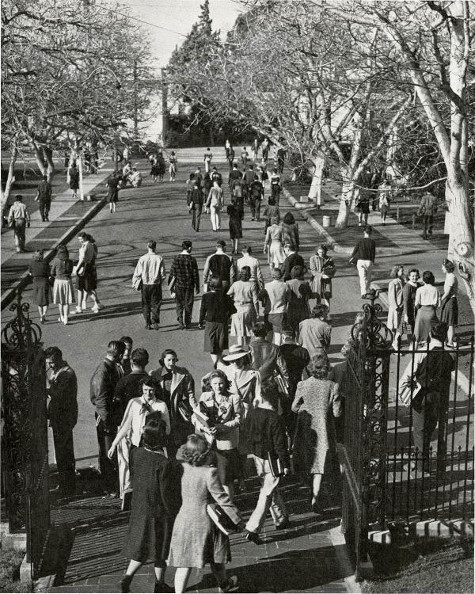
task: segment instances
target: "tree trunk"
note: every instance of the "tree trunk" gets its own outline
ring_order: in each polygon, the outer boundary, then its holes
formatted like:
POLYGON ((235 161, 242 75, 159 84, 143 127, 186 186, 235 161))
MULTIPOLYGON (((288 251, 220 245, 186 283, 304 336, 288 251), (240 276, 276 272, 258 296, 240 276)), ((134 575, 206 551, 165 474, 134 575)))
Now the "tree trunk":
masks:
POLYGON ((310 199, 315 200, 317 206, 324 204, 324 199, 322 195, 322 189, 323 173, 325 165, 326 160, 324 154, 319 154, 313 159, 314 168, 311 186, 309 190, 308 197, 310 199))
POLYGON ((47 164, 47 173, 48 181, 51 182, 54 176, 55 172, 55 167, 53 159, 53 150, 48 147, 44 147, 43 150, 44 157, 47 164))
POLYGON ((473 221, 470 215, 468 190, 465 184, 460 181, 460 176, 456 176, 454 172, 448 172, 448 176, 446 188, 446 198, 449 209, 449 240, 448 257, 456 263, 459 270, 465 273, 461 275, 465 285, 472 310, 475 314, 475 291, 474 284, 475 272, 474 249, 474 238, 473 221))
POLYGON ((1 204, 2 222, 5 208, 6 208, 11 191, 11 189, 15 181, 14 169, 18 155, 18 150, 16 144, 16 139, 12 143, 8 174, 6 183, 5 188, 2 192, 1 197, 1 204))
POLYGON ((355 192, 355 185, 351 175, 347 175, 343 178, 348 180, 343 183, 342 190, 340 198, 340 202, 339 211, 335 227, 341 229, 347 227, 349 215, 351 207, 355 192))
POLYGON ((33 141, 32 143, 35 153, 36 162, 42 176, 43 175, 47 175, 47 165, 45 162, 43 149, 42 148, 37 142, 33 141))

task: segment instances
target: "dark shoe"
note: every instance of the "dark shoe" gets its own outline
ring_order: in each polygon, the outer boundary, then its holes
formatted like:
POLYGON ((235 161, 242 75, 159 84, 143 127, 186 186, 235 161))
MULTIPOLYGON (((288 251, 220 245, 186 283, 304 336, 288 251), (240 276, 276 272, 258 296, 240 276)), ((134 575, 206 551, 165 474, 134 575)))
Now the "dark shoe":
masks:
POLYGON ((169 586, 169 585, 164 582, 159 582, 155 581, 153 593, 171 593, 175 592, 174 587, 169 586))
POLYGON ((151 329, 151 325, 148 323, 147 323, 144 325, 144 329, 149 330, 151 329))
POLYGON ((429 228, 428 233, 430 235, 432 235, 433 231, 432 232, 432 228, 429 228))
POLYGON ((244 536, 246 540, 250 541, 257 545, 261 545, 262 543, 261 539, 257 533, 246 530, 244 532, 244 536))
POLYGON ((153 329, 155 330, 159 330, 159 325, 158 323, 154 323, 153 325, 153 329))
POLYGON ((290 520, 287 517, 284 521, 279 524, 275 526, 275 529, 279 531, 280 530, 284 530, 290 528, 291 526, 290 520))
POLYGON ((131 576, 125 575, 120 582, 120 586, 122 594, 123 593, 129 593, 130 591, 130 586, 133 576, 131 576))
POLYGON ((191 324, 187 324, 185 327, 186 330, 187 328, 187 330, 192 328, 191 324))
POLYGON ((131 509, 132 495, 132 491, 127 491, 126 493, 125 491, 122 501, 122 508, 121 506, 122 511, 130 511, 131 509))
POLYGON ((234 592, 238 591, 238 580, 237 576, 233 575, 228 578, 225 582, 218 587, 219 592, 223 593, 234 592))
POLYGON ((179 328, 180 330, 184 330, 185 329, 185 325, 184 324, 179 322, 179 328))

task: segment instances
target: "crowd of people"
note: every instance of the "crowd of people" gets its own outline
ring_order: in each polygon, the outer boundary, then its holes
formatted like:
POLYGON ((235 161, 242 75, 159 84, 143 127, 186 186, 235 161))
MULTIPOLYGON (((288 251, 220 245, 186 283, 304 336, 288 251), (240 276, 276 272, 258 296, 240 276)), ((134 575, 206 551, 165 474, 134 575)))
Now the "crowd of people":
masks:
MULTIPOLYGON (((145 329, 159 330, 163 283, 167 283, 175 302, 179 330, 192 328, 194 297, 203 291, 197 322, 204 335, 204 352, 210 355, 209 373, 195 379, 173 349, 163 349, 156 369, 148 371, 151 356, 144 347, 135 347, 129 335, 109 342, 104 360, 97 366, 90 380, 90 399, 94 409, 102 484, 105 496, 121 497, 123 509, 132 509, 124 552, 130 560, 120 588, 128 593, 134 574, 147 559, 155 561, 155 592, 184 592, 192 569, 210 564, 221 592, 237 591, 237 578, 226 574, 225 566, 230 560, 229 533, 241 530, 247 540, 260 545, 260 532, 269 511, 277 531, 292 525, 279 484, 290 472, 299 472, 309 486, 309 501, 315 514, 322 510, 321 485, 325 474, 334 482, 339 472, 336 451, 341 436, 345 399, 345 362, 331 366, 328 357, 332 332, 330 310, 333 279, 338 270, 325 245, 319 245, 307 262, 300 254, 299 226, 291 212, 279 213, 281 186, 278 168, 266 185, 270 193, 264 212, 262 249, 267 255, 271 279, 268 283, 250 244, 239 246, 246 205, 252 220, 261 221, 261 206, 265 193, 263 167, 255 168, 243 151, 240 170, 231 145, 227 143, 230 203, 227 208, 232 254, 226 254, 226 242, 219 238, 200 275, 191 240, 183 240, 181 252, 170 262, 170 272, 153 239, 133 271, 132 286, 141 293, 145 329), (262 484, 255 507, 246 523, 234 494, 244 488, 251 458, 262 484), (166 565, 176 567, 174 591, 164 582, 166 565)), ((398 345, 404 333, 417 345, 433 337, 431 353, 417 363, 426 369, 435 356, 446 376, 454 367, 444 345, 453 346, 457 314, 457 282, 452 261, 444 260, 445 281, 442 298, 434 286, 434 274, 425 270, 419 283, 419 271, 411 268, 406 279, 404 266, 394 265, 388 289, 389 307, 387 322, 398 345)), ((88 296, 94 301, 93 312, 102 308, 97 295, 96 243, 85 231, 78 236, 80 244, 77 265, 71 261, 66 246, 61 246, 50 268, 38 251, 30 268, 41 319, 45 323, 53 278, 53 301, 59 305, 61 323, 68 324, 69 306, 75 301, 71 278, 74 267, 77 275, 77 314, 86 309, 88 296)), ((56 346, 45 351, 49 374, 50 416, 54 438, 60 489, 65 496, 74 492, 74 452, 72 432, 77 420, 77 383, 75 373, 56 346), (56 422, 65 413, 68 423, 56 422)), ((205 174, 199 166, 188 178, 186 199, 194 230, 199 232, 202 207, 210 212, 212 231, 219 232, 225 201, 222 176, 213 164, 210 149, 204 154, 205 174)), ((371 295, 371 272, 377 249, 368 225, 351 258, 359 272, 362 298, 371 295)), ((432 417, 418 409, 417 443, 426 451, 435 427, 432 417)), ((354 336, 341 351, 346 356, 354 336)), ((417 368, 419 382, 424 383, 423 372, 417 368)), ((253 145, 256 158, 259 148, 253 145)))

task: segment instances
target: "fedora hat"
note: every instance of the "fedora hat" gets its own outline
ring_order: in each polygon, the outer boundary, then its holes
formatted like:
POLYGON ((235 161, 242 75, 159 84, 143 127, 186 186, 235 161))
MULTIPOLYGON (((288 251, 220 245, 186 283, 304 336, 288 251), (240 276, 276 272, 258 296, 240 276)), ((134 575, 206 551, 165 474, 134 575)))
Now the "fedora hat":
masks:
POLYGON ((224 356, 223 359, 225 361, 231 361, 239 359, 246 356, 250 354, 249 350, 246 349, 239 345, 233 345, 229 348, 228 353, 228 355, 224 356))

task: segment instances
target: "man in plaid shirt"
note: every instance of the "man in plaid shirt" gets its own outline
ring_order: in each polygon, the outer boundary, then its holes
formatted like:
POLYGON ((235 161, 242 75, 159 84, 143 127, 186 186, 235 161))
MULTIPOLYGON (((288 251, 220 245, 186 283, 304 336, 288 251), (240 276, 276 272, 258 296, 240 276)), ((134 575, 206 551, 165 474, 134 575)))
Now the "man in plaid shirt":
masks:
POLYGON ((198 268, 196 258, 191 256, 192 246, 192 242, 186 239, 182 244, 183 251, 175 257, 171 267, 168 283, 170 287, 170 291, 175 294, 177 318, 180 329, 191 328, 191 323, 194 298, 194 289, 198 295, 200 291, 200 284, 198 268))

